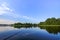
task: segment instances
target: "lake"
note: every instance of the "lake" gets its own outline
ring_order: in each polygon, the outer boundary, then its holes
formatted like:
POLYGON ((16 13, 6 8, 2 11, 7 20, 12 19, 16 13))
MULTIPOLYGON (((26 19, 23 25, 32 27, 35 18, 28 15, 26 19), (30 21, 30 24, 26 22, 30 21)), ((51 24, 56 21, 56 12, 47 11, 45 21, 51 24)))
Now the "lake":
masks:
POLYGON ((37 27, 25 28, 16 28, 8 26, 0 26, 0 40, 60 40, 60 27, 37 27))

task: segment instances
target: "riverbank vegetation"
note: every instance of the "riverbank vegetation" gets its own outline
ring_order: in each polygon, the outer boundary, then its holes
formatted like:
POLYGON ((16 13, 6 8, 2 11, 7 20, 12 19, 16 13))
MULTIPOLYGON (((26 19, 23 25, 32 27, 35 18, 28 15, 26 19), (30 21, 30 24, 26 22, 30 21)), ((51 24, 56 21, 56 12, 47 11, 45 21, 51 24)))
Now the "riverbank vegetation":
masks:
POLYGON ((37 25, 42 26, 60 26, 60 18, 55 19, 57 18, 48 18, 46 21, 42 22, 41 22, 37 25))
POLYGON ((39 24, 35 23, 34 24, 32 23, 21 23, 19 22, 20 23, 15 23, 12 25, 16 28, 27 27, 35 27, 40 26, 38 27, 43 26, 60 26, 60 18, 49 18, 43 22, 37 23, 39 24))
POLYGON ((16 28, 27 27, 36 27, 37 25, 38 24, 26 23, 16 23, 12 25, 16 28))

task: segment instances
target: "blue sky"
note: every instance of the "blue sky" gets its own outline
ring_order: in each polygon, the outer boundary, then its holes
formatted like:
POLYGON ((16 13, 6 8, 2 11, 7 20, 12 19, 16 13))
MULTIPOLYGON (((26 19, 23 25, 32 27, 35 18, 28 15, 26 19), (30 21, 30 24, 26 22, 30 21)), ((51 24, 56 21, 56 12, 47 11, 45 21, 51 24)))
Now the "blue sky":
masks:
POLYGON ((59 18, 60 16, 60 0, 0 0, 0 21, 1 19, 4 20, 10 20, 16 22, 29 22, 38 23, 38 22, 46 20, 48 18, 54 17, 59 18))

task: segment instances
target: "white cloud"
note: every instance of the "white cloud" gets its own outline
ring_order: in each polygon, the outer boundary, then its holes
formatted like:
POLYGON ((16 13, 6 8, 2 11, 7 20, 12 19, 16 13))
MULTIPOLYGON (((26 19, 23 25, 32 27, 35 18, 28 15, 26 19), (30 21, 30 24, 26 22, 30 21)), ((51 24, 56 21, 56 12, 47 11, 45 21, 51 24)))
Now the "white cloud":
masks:
POLYGON ((27 19, 33 21, 37 21, 37 19, 30 17, 18 14, 16 14, 14 10, 11 9, 8 5, 8 3, 4 2, 0 4, 0 15, 7 15, 13 18, 17 18, 15 19, 19 18, 20 20, 20 18, 27 19))
POLYGON ((31 17, 25 16, 21 16, 26 19, 35 20, 36 22, 37 19, 31 17))
POLYGON ((13 11, 9 8, 7 3, 5 2, 4 2, 0 4, 0 15, 6 14, 10 11, 11 12, 13 11))

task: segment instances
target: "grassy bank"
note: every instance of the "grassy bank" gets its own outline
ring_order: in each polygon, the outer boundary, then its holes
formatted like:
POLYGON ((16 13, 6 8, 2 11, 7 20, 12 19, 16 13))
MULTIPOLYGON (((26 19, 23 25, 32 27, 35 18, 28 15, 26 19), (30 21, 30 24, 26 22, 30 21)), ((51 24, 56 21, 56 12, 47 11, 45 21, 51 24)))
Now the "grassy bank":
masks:
POLYGON ((41 26, 60 26, 60 25, 38 25, 41 26))

